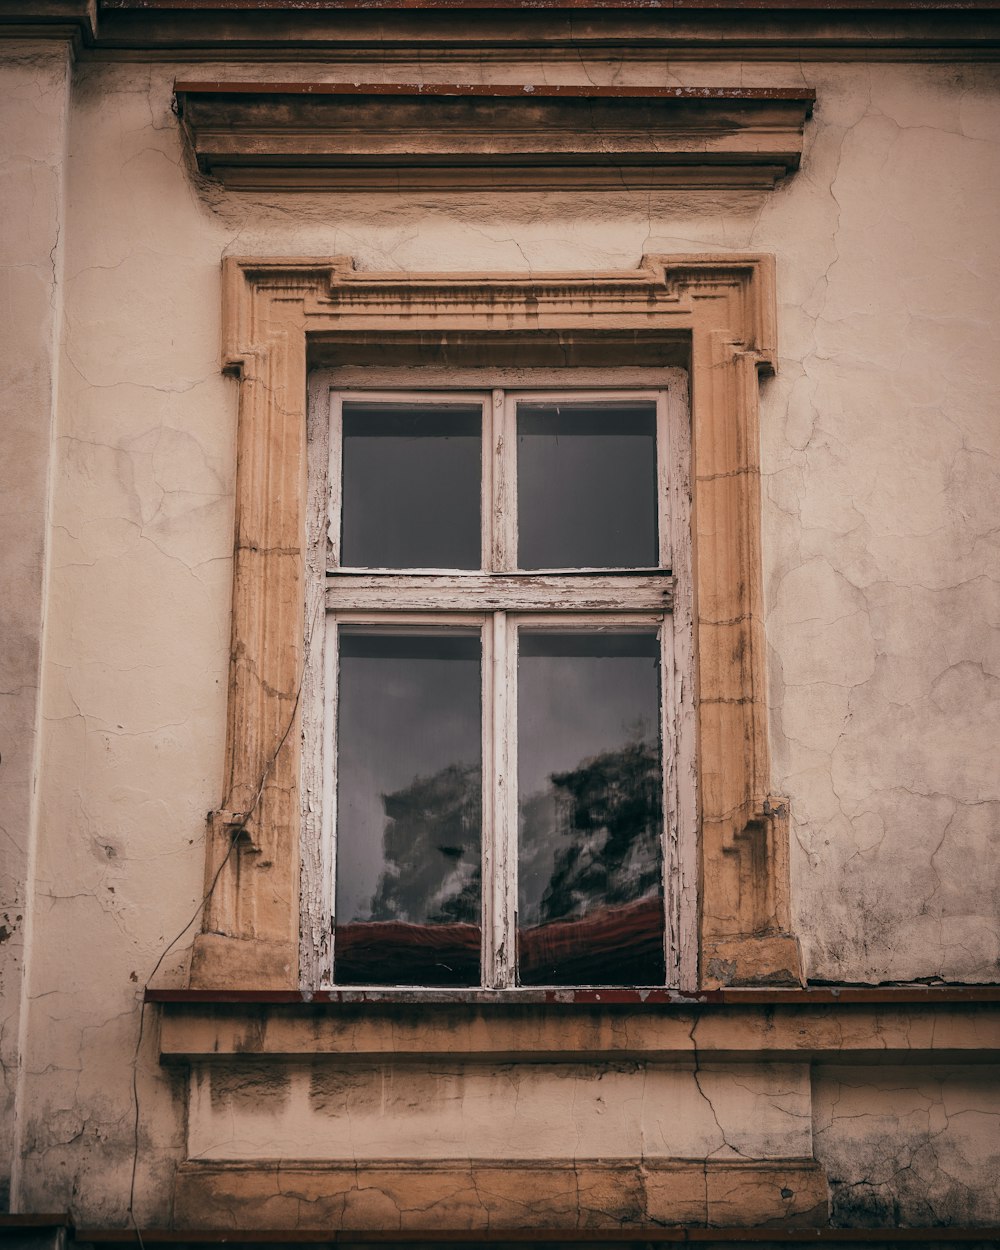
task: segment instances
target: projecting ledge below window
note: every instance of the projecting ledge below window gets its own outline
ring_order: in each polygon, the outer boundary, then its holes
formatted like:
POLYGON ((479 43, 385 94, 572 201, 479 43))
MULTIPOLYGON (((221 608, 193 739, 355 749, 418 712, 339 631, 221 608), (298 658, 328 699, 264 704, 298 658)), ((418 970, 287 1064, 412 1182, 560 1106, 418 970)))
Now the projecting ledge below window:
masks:
POLYGON ((824 1059, 856 1063, 996 1063, 1000 1053, 1000 986, 902 986, 898 987, 813 987, 802 990, 722 990, 686 996, 670 990, 639 991, 609 990, 420 993, 355 991, 291 992, 147 991, 147 1000, 160 1008, 160 1058, 168 1064, 241 1057, 280 1060, 326 1056, 377 1059, 434 1058, 612 1060, 793 1062, 824 1059))

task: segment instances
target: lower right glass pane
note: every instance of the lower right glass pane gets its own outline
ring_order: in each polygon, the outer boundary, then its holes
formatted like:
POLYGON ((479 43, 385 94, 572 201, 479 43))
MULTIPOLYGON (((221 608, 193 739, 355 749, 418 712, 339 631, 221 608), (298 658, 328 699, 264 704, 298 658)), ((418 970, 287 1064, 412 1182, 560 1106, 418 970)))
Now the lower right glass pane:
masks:
POLYGON ((526 985, 661 985, 665 982, 663 848, 663 784, 660 724, 660 646, 656 630, 635 631, 613 628, 559 632, 519 631, 518 682, 519 904, 517 942, 519 981, 526 985))

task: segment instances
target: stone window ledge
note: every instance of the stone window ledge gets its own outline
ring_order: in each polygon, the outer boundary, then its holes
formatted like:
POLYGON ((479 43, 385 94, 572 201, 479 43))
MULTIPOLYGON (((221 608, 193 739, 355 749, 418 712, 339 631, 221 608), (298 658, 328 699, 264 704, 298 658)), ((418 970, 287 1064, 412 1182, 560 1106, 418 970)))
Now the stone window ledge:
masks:
POLYGON ((619 1060, 682 1061, 996 1063, 1000 1058, 1000 987, 901 987, 889 989, 837 988, 796 991, 725 991, 687 996, 658 990, 639 1003, 637 994, 609 991, 607 1001, 597 1001, 595 990, 548 1000, 536 993, 499 995, 479 992, 421 995, 398 992, 289 992, 147 991, 147 1001, 160 1007, 160 1059, 169 1064, 238 1057, 290 1061, 330 1057, 427 1061, 434 1058, 482 1060, 528 1059, 569 1062, 619 1060))

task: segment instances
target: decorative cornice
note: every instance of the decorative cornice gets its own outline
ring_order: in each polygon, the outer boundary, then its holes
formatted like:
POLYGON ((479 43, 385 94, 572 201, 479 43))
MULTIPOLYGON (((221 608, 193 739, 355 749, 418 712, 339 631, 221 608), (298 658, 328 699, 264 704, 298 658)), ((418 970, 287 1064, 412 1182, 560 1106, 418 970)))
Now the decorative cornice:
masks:
POLYGON ((896 0, 873 8, 856 0, 844 4, 742 3, 708 0, 651 6, 647 0, 631 0, 632 5, 533 1, 529 8, 460 0, 342 0, 338 3, 288 3, 284 0, 102 0, 0 0, 0 36, 76 39, 83 57, 144 62, 207 62, 254 65, 285 62, 316 63, 329 73, 336 62, 350 77, 361 66, 408 65, 411 71, 454 62, 510 66, 517 76, 525 63, 569 63, 586 75, 590 66, 612 57, 615 62, 765 61, 793 65, 822 60, 974 63, 1000 58, 1000 6, 990 0, 942 5, 922 0, 896 0))
POLYGON ((95 40, 98 20, 98 0, 0 0, 0 39, 18 39, 68 41, 75 50, 95 40))
POLYGON ((216 178, 231 190, 430 190, 553 191, 663 187, 768 189, 800 165, 804 125, 816 96, 808 89, 583 87, 543 85, 381 84, 177 82, 177 114, 201 172, 216 178))
POLYGON ((510 66, 517 80, 523 64, 570 63, 586 77, 600 61, 655 62, 768 60, 793 65, 820 60, 982 62, 1000 57, 1000 6, 993 0, 952 0, 946 6, 933 0, 833 0, 822 6, 807 0, 636 0, 442 0, 0 0, 0 35, 34 39, 72 39, 86 58, 145 61, 221 62, 229 64, 318 63, 326 73, 353 76, 361 66, 409 65, 409 73, 454 62, 510 66))

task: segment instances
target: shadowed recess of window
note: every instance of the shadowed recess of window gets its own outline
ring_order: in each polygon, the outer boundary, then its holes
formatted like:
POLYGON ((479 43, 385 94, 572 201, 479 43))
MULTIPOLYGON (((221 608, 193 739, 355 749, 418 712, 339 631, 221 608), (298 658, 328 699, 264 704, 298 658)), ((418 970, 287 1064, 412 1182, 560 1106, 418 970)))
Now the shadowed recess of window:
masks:
POLYGON ((650 568, 658 565, 656 505, 656 405, 652 400, 611 404, 580 403, 519 403, 517 416, 518 544, 520 568, 650 568))
POLYGON ((479 984, 481 918, 481 645, 478 633, 431 631, 357 632, 344 628, 340 637, 339 741, 335 977, 337 984, 467 986, 479 984))
POLYGON ((518 968, 522 985, 658 985, 665 981, 662 843, 663 790, 659 730, 659 643, 655 633, 574 632, 561 634, 521 631, 519 653, 519 869, 518 968))
POLYGON ((479 569, 481 562, 480 518, 482 410, 479 405, 432 405, 344 402, 342 416, 343 442, 342 561, 343 567, 392 568, 479 569))

